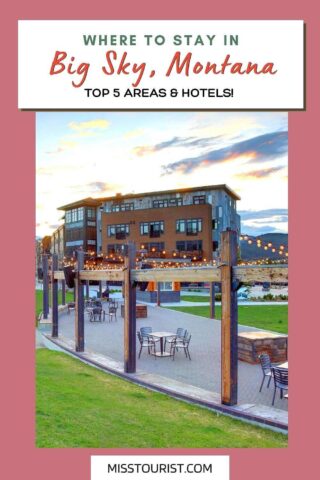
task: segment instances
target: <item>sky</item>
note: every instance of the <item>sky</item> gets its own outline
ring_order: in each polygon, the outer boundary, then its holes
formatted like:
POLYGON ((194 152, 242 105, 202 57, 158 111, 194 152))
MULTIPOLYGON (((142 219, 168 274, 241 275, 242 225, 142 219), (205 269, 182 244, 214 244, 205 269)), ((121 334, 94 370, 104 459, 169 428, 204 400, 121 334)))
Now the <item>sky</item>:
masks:
POLYGON ((37 112, 36 117, 36 235, 40 237, 51 234, 62 222, 63 212, 56 210, 60 206, 88 197, 96 198, 121 193, 133 193, 220 184, 226 184, 241 197, 236 206, 242 220, 242 234, 254 235, 272 232, 286 233, 288 216, 288 138, 288 115, 280 112, 37 112))

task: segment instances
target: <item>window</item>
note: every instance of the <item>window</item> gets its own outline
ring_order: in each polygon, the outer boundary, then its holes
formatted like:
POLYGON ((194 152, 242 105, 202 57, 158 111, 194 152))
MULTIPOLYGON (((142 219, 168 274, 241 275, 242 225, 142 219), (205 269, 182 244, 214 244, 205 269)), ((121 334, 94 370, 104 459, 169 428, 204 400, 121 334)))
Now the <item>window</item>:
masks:
POLYGON ((96 240, 87 240, 87 244, 90 245, 96 245, 96 240))
POLYGON ((113 204, 111 208, 112 213, 113 212, 117 212, 124 211, 134 210, 134 203, 130 203, 132 202, 128 203, 121 203, 113 204))
POLYGON ((164 233, 164 222, 162 221, 155 221, 153 222, 140 222, 140 235, 148 235, 156 237, 156 236, 160 236, 160 234, 164 233))
POLYGON ((66 212, 66 223, 73 223, 81 221, 83 221, 83 207, 81 207, 79 208, 70 210, 66 212))
POLYGON ((187 252, 194 251, 201 251, 202 249, 202 241, 200 240, 195 240, 191 241, 177 241, 176 244, 176 249, 181 252, 183 251, 187 252))
POLYGON ((184 233, 185 231, 185 220, 180 220, 180 219, 176 221, 176 232, 179 233, 184 233))
POLYGON ((96 215, 96 210, 93 208, 87 208, 87 217, 91 219, 95 219, 96 215))
POLYGON ((212 229, 215 230, 218 228, 218 221, 215 219, 213 219, 212 222, 212 229))
POLYGON ((148 243, 149 242, 140 244, 140 249, 142 250, 146 250, 149 252, 160 252, 164 251, 165 247, 165 243, 163 242, 152 242, 148 243))
POLYGON ((181 206, 182 204, 182 198, 173 198, 171 199, 154 200, 153 203, 153 208, 164 208, 174 206, 181 206))
POLYGON ((193 199, 193 204, 204 204, 206 203, 206 199, 205 195, 200 195, 198 196, 194 196, 193 199))
POLYGON ((119 255, 125 255, 127 250, 127 246, 123 244, 108 244, 107 247, 107 251, 108 255, 116 254, 119 255))
POLYGON ((121 233, 125 238, 125 236, 130 234, 130 229, 129 224, 116 224, 112 225, 108 225, 107 229, 107 233, 109 237, 114 236, 120 235, 121 237, 121 233))
POLYGON ((185 233, 188 235, 195 235, 202 231, 202 219, 180 219, 176 221, 176 232, 179 233, 185 233))

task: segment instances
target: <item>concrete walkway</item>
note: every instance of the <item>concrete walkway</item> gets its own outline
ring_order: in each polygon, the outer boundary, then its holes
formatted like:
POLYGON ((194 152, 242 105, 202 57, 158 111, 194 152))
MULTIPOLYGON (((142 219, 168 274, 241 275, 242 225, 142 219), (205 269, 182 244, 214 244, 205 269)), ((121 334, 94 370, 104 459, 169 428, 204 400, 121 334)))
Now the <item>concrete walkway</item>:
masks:
MULTIPOLYGON (((220 395, 220 375, 221 365, 220 352, 221 322, 219 321, 158 307, 148 306, 148 319, 137 319, 137 330, 142 326, 151 326, 154 331, 166 331, 175 332, 178 327, 185 327, 192 335, 190 346, 191 362, 187 359, 182 351, 177 352, 174 362, 171 358, 158 358, 150 356, 145 349, 137 361, 137 369, 147 374, 156 375, 163 378, 184 384, 220 395)), ((85 323, 85 350, 87 354, 105 356, 123 365, 123 320, 120 316, 117 322, 91 323, 86 314, 85 323)), ((270 407, 272 402, 273 384, 269 389, 265 386, 260 394, 259 389, 262 376, 260 366, 239 361, 239 404, 248 406, 257 405, 270 407)), ((69 344, 74 341, 74 313, 59 313, 59 336, 61 340, 69 344)), ((278 393, 275 403, 276 409, 287 410, 287 400, 280 400, 278 393)), ((239 325, 239 331, 253 331, 257 329, 239 325)), ((50 326, 41 326, 42 331, 50 332, 50 326)), ((140 351, 137 344, 137 353, 140 351)))

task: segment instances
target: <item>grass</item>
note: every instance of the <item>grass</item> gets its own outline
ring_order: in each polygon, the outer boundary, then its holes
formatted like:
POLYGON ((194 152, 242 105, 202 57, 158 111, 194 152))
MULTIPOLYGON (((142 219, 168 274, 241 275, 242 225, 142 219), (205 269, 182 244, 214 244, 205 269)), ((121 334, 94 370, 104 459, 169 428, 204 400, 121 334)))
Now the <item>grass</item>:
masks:
POLYGON ((210 298, 209 296, 195 295, 181 295, 181 300, 185 301, 203 303, 201 302, 206 302, 206 303, 210 302, 210 298))
MULTIPOLYGON (((37 290, 35 291, 36 305, 36 317, 38 318, 43 308, 42 302, 43 300, 43 291, 41 290, 37 290)), ((70 302, 73 301, 73 292, 66 292, 66 302, 70 302)), ((58 303, 62 305, 62 293, 59 289, 58 296, 58 303)))
POLYGON ((38 348, 36 355, 37 363, 36 392, 36 446, 44 448, 78 447, 97 448, 171 448, 175 447, 196 448, 232 448, 236 447, 271 448, 280 448, 287 447, 287 437, 283 434, 246 424, 240 421, 214 413, 196 406, 181 402, 159 393, 150 391, 86 365, 63 353, 38 348))
MULTIPOLYGON (((288 334, 288 305, 247 305, 249 306, 240 305, 238 308, 238 318, 239 324, 254 327, 261 329, 288 334)), ((201 306, 166 307, 168 308, 191 314, 210 318, 209 317, 209 306, 201 306)), ((217 319, 221 319, 221 306, 217 305, 215 309, 217 319)))

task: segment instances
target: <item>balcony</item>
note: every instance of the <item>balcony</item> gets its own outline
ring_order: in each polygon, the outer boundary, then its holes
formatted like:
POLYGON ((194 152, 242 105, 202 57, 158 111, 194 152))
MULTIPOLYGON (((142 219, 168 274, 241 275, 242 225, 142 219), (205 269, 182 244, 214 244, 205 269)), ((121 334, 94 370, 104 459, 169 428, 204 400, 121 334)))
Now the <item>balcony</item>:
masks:
POLYGON ((161 234, 160 230, 150 230, 149 237, 150 238, 159 238, 161 234))
POLYGON ((118 240, 122 240, 126 239, 126 232, 116 232, 115 237, 118 240))

